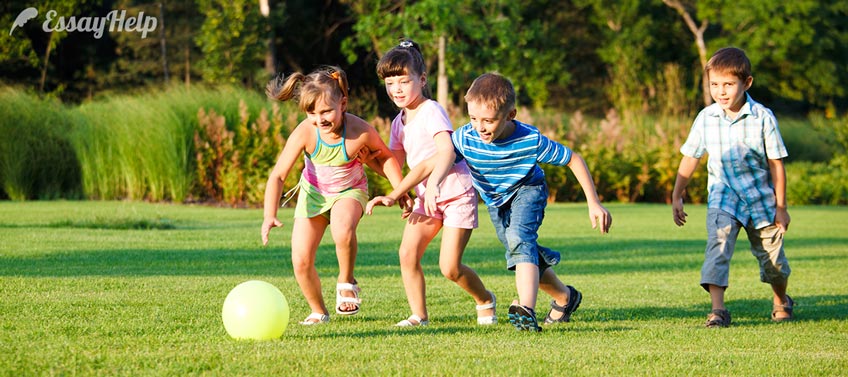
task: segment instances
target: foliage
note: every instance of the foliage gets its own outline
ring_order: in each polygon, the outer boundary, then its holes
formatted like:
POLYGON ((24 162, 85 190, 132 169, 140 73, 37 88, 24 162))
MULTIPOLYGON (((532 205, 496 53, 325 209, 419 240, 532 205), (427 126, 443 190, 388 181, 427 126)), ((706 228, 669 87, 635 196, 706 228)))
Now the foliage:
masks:
POLYGON ((68 135, 81 125, 82 119, 55 99, 42 99, 29 93, 8 88, 0 88, 0 134, 5 136, 0 137, 0 198, 8 198, 15 200, 79 198, 82 192, 80 163, 68 135))
MULTIPOLYGON (((227 126, 225 118, 218 115, 211 108, 208 112, 201 108, 198 112, 198 128, 194 134, 198 193, 199 199, 226 203, 232 205, 259 205, 263 204, 265 183, 285 140, 283 134, 284 129, 290 133, 290 129, 285 129, 279 106, 275 102, 270 120, 266 109, 261 109, 258 117, 251 122, 246 104, 242 100, 239 104, 240 120, 231 131, 227 126)), ((291 113, 287 123, 293 127, 298 123, 293 118, 295 113, 291 113)), ((296 181, 287 179, 287 183, 294 185, 296 181)))
MULTIPOLYGON (((797 207, 790 209, 793 221, 786 239, 788 257, 793 271, 789 292, 796 301, 797 322, 777 324, 770 322, 771 291, 759 281, 758 263, 745 251, 747 240, 740 238, 732 263, 727 305, 733 316, 733 327, 714 331, 703 328, 710 298, 697 284, 705 237, 705 206, 687 206, 690 222, 680 229, 672 225, 670 205, 609 205, 614 218, 612 233, 602 236, 588 224, 585 204, 547 206, 539 242, 564 254, 556 270, 564 282, 583 291, 583 302, 569 323, 547 326, 538 334, 518 333, 506 322, 507 307, 516 294, 514 274, 506 270, 502 247, 484 214, 462 258, 498 297, 498 325, 477 327, 472 297, 439 273, 439 253, 429 249, 423 259, 430 327, 400 330, 392 325, 409 314, 396 255, 404 224, 397 209, 379 209, 360 220, 356 275, 364 299, 361 313, 347 317, 332 312, 338 267, 331 237, 324 237, 315 260, 325 301, 331 312, 331 322, 323 326, 301 326, 296 323, 310 313, 292 273, 290 256, 291 208, 279 211, 285 227, 271 231, 271 245, 263 248, 259 239, 260 210, 123 202, 57 202, 0 203, 0 324, 0 369, 9 375, 429 375, 546 375, 567 369, 569 375, 842 375, 848 368, 848 355, 844 352, 848 325, 848 285, 844 284, 847 211, 842 207, 797 207), (291 321, 281 339, 269 341, 234 341, 227 336, 220 313, 226 294, 239 283, 254 279, 271 282, 284 293, 291 309, 291 321), (174 227, 122 227, 124 220, 170 224, 174 227), (88 222, 107 225, 89 229, 88 222), (70 219, 69 226, 55 226, 70 219)), ((535 310, 542 318, 549 308, 549 296, 540 293, 535 310)))
POLYGON ((828 1, 806 0, 776 3, 768 0, 750 1, 745 7, 727 6, 717 0, 698 2, 699 11, 707 12, 720 26, 714 33, 707 43, 712 51, 724 46, 733 45, 745 49, 752 62, 755 81, 751 92, 764 94, 760 97, 768 103, 773 103, 777 99, 807 103, 819 109, 824 109, 835 101, 845 99, 848 74, 844 62, 848 60, 848 48, 845 21, 848 16, 848 3, 841 1, 828 1))
POLYGON ((203 54, 202 67, 204 80, 211 83, 221 83, 230 84, 243 83, 250 87, 259 82, 264 82, 268 75, 257 80, 256 72, 261 70, 262 55, 265 50, 261 36, 266 30, 267 22, 260 14, 254 0, 198 0, 198 7, 205 17, 196 41, 203 54))

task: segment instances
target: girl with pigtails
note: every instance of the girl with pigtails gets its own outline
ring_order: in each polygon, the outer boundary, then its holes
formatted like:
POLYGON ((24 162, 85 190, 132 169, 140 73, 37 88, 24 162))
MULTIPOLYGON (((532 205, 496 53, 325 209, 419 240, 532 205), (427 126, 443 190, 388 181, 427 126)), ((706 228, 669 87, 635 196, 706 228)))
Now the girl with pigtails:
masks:
POLYGON ((331 66, 318 69, 307 75, 296 73, 272 80, 266 87, 266 95, 281 101, 297 98, 300 109, 308 115, 291 133, 266 183, 264 205, 264 219, 261 229, 262 245, 267 245, 271 228, 284 225, 277 217, 285 180, 296 161, 302 154, 305 163, 299 183, 291 191, 297 191, 298 198, 292 227, 291 250, 293 269, 296 280, 312 311, 300 324, 305 325, 329 323, 329 313, 323 300, 320 280, 315 265, 317 249, 325 231, 329 225, 335 246, 339 267, 336 289, 336 313, 340 315, 352 315, 359 312, 361 303, 359 296, 360 290, 353 273, 357 252, 356 230, 368 200, 367 180, 362 161, 356 157, 361 152, 371 154, 365 163, 389 180, 394 187, 403 179, 399 163, 382 140, 376 129, 357 116, 346 112, 348 101, 348 85, 346 74, 340 68, 331 66))

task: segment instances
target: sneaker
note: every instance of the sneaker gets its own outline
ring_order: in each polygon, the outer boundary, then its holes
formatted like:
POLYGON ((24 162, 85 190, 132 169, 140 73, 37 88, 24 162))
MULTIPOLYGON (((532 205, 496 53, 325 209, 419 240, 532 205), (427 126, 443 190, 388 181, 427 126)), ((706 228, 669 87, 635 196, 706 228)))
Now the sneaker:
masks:
POLYGON ((509 308, 508 315, 510 323, 519 331, 528 331, 541 332, 542 328, 538 324, 536 317, 535 311, 529 307, 516 304, 512 304, 509 308))

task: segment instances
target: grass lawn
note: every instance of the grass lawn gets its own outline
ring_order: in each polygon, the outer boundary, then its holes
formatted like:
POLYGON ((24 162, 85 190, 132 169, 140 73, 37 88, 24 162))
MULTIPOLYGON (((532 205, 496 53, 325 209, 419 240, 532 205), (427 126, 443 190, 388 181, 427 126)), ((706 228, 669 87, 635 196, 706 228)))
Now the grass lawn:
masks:
MULTIPOLYGON (((796 322, 772 324, 770 287, 759 282, 758 264, 747 250, 747 238, 740 236, 726 299, 734 325, 725 329, 702 328, 709 305, 708 295, 697 285, 705 240, 704 206, 688 206, 689 224, 681 229, 673 225, 670 206, 610 204, 614 219, 611 235, 600 236, 589 224, 584 204, 551 204, 540 234, 541 244, 563 252, 563 262, 555 268, 563 281, 583 291, 584 301, 570 323, 546 327, 542 333, 516 332, 506 321, 507 304, 516 296, 512 273, 504 269, 503 253, 484 209, 464 259, 498 296, 498 326, 477 327, 473 299, 438 273, 438 249, 430 248, 424 259, 431 326, 404 330, 391 326, 410 314, 400 279, 396 250, 403 226, 396 209, 383 209, 363 219, 359 231, 360 250, 356 270, 364 301, 361 313, 351 317, 333 316, 330 325, 306 328, 295 323, 310 313, 292 275, 289 250, 291 209, 280 212, 286 227, 272 231, 270 247, 262 247, 259 238, 262 211, 128 202, 0 202, 0 375, 11 375, 550 375, 846 375, 848 366, 848 211, 845 207, 794 207, 785 248, 793 271, 789 292, 796 301, 796 322), (231 288, 249 279, 266 280, 281 289, 291 305, 291 323, 281 339, 270 341, 234 341, 226 334, 221 318, 222 302, 231 288)), ((326 236, 319 250, 319 267, 327 306, 332 308, 337 267, 331 238, 326 236)), ((541 293, 536 310, 542 318, 548 309, 549 297, 541 293)))

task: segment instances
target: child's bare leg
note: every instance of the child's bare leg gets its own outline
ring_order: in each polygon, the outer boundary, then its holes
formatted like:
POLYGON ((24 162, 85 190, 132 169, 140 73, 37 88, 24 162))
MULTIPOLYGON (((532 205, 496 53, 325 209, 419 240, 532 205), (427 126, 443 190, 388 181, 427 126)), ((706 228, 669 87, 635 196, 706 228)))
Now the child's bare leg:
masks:
POLYGON ((540 278, 538 266, 532 263, 517 263, 515 269, 516 286, 519 297, 519 304, 535 310, 536 301, 540 284, 540 278))
MULTIPOLYGON (((336 251, 339 267, 338 283, 355 283, 354 269, 358 248, 356 233, 357 227, 363 212, 362 207, 358 201, 351 199, 343 199, 334 204, 331 214, 330 228, 333 239, 336 246, 336 251)), ((339 308, 343 311, 352 311, 356 309, 356 304, 352 303, 341 303, 339 308)), ((349 290, 343 290, 339 293, 345 297, 355 297, 355 293, 349 290)))
MULTIPOLYGON (((557 276, 553 268, 547 268, 542 274, 540 279, 539 288, 551 296, 555 300, 557 304, 564 307, 568 304, 569 296, 569 290, 566 286, 557 276)), ((553 310, 550 315, 552 319, 557 320, 562 317, 565 313, 555 310, 553 310)))
POLYGON ((321 215, 313 218, 295 218, 292 232, 292 257, 293 271, 297 282, 313 313, 328 314, 322 295, 320 280, 315 265, 316 251, 327 225, 327 219, 321 215))
POLYGON ((708 287, 711 299, 712 309, 725 309, 724 295, 726 288, 722 287, 716 285, 708 284, 708 287))
POLYGON ((405 227, 399 251, 401 274, 408 302, 412 313, 424 320, 428 319, 425 294, 426 288, 423 270, 420 262, 427 246, 432 240, 441 228, 441 221, 412 212, 405 227))
MULTIPOLYGON (((443 276, 455 283, 471 295, 475 301, 477 305, 482 305, 492 303, 492 294, 486 290, 485 286, 474 270, 467 266, 461 263, 463 253, 472 233, 472 229, 468 229, 449 227, 444 227, 442 231, 442 240, 439 261, 440 268, 443 276)), ((495 308, 481 310, 477 316, 494 316, 495 308)))
MULTIPOLYGON (((786 294, 787 286, 787 281, 782 283, 772 283, 771 286, 774 294, 773 299, 773 305, 785 306, 790 304, 786 294)), ((784 311, 779 311, 775 313, 775 319, 786 319, 791 317, 790 314, 784 311)))

